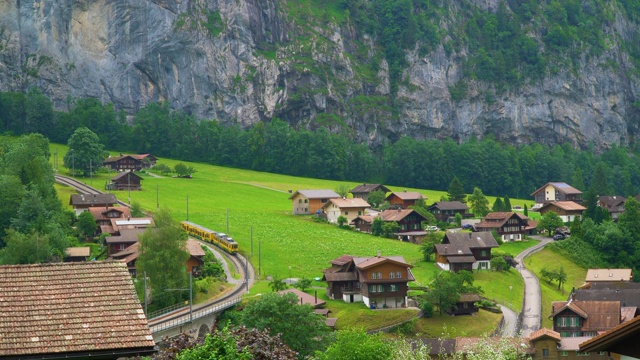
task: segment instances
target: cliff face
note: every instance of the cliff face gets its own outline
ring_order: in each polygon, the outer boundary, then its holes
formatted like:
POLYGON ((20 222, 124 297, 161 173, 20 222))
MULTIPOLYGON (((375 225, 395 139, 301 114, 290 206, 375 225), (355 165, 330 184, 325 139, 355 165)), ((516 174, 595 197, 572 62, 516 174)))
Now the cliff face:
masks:
MULTIPOLYGON (((0 91, 23 91, 35 85, 53 99, 57 109, 66 109, 68 97, 94 97, 132 113, 150 101, 168 101, 172 107, 204 118, 217 119, 225 123, 237 122, 245 126, 278 116, 296 127, 313 128, 323 126, 333 131, 351 131, 357 139, 374 145, 406 135, 421 139, 452 137, 459 140, 492 134, 497 138, 513 143, 541 142, 550 144, 568 142, 581 146, 605 147, 613 143, 626 144, 635 130, 638 83, 631 74, 634 67, 618 43, 612 41, 602 55, 578 59, 579 72, 561 68, 541 81, 489 97, 491 85, 469 80, 467 94, 462 100, 453 101, 450 90, 462 77, 462 53, 447 56, 441 44, 423 57, 417 50, 407 52, 408 65, 391 107, 388 64, 375 55, 375 40, 357 33, 352 25, 338 26, 330 21, 321 23, 309 18, 303 38, 301 27, 304 19, 288 16, 297 6, 295 1, 266 0, 14 0, 0 2, 0 91), (375 61, 375 73, 362 70, 375 61)), ((634 25, 618 15, 610 31, 623 39, 634 25)), ((495 1, 479 1, 477 6, 487 9, 495 8, 495 1)))

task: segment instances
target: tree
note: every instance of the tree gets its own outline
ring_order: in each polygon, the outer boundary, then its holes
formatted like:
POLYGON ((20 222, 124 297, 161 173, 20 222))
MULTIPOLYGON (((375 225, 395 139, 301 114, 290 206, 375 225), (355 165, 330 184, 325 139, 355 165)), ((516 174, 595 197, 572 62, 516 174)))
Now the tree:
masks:
POLYGON ((346 184, 340 184, 335 188, 335 192, 343 198, 346 198, 350 191, 350 186, 346 184))
POLYGON ((165 289, 183 289, 188 287, 187 275, 185 263, 189 257, 189 253, 185 251, 186 241, 186 235, 171 217, 170 211, 161 207, 154 215, 155 228, 147 228, 139 239, 139 256, 136 262, 138 270, 138 276, 142 277, 145 272, 152 290, 153 302, 162 307, 173 305, 182 299, 185 294, 175 291, 165 291, 165 289))
POLYGON ((370 192, 368 198, 368 202, 375 208, 379 207, 384 201, 386 194, 381 190, 375 190, 377 191, 370 192))
POLYGON ((0 263, 5 264, 33 264, 47 262, 51 260, 53 254, 49 236, 38 232, 32 232, 25 234, 12 230, 8 230, 5 239, 6 247, 0 251, 0 263))
POLYGON ((138 202, 134 200, 131 204, 130 211, 131 216, 135 218, 145 217, 146 215, 142 209, 141 204, 138 202))
POLYGON ((463 219, 462 215, 458 212, 459 213, 456 213, 454 217, 456 225, 459 227, 462 225, 462 219, 463 219))
POLYGON ((214 331, 212 334, 207 334, 204 340, 203 344, 183 350, 177 355, 176 360, 202 360, 207 359, 230 360, 247 360, 253 358, 250 352, 244 348, 238 349, 235 338, 228 328, 214 331))
POLYGON ((562 285, 567 281, 567 275, 564 269, 561 265, 557 273, 556 279, 558 282, 558 289, 561 289, 562 285))
POLYGON ((457 274, 452 272, 440 272, 431 283, 429 286, 429 290, 426 295, 426 300, 438 307, 440 315, 450 310, 456 303, 459 300, 462 283, 457 274))
POLYGON ((427 232, 424 238, 422 239, 421 250, 425 262, 430 262, 431 255, 435 253, 435 244, 439 244, 441 242, 436 232, 427 232))
POLYGON ((357 330, 342 330, 337 332, 336 337, 336 341, 329 346, 324 353, 317 352, 315 357, 319 360, 384 360, 392 358, 393 344, 383 339, 380 333, 369 335, 363 330, 357 330))
POLYGON ((337 221, 338 226, 342 228, 342 226, 343 228, 348 221, 348 220, 345 216, 342 215, 338 216, 337 221))
POLYGON ((608 174, 611 172, 607 170, 607 166, 604 162, 600 162, 596 164, 594 171, 590 188, 597 196, 609 195, 611 191, 611 187, 608 178, 608 174))
POLYGON ((196 172, 196 171, 192 166, 188 166, 182 163, 177 163, 174 167, 174 171, 178 176, 179 177, 191 177, 192 174, 196 172))
POLYGON ((469 196, 468 200, 471 208, 475 216, 480 217, 484 217, 489 211, 489 202, 485 196, 482 192, 482 190, 477 187, 474 187, 473 193, 469 196))
POLYGON ((572 222, 570 226, 570 230, 571 234, 572 237, 576 237, 582 239, 584 234, 582 228, 582 222, 579 217, 576 216, 572 222))
POLYGON ((397 222, 393 221, 386 221, 382 226, 382 232, 384 237, 391 238, 395 235, 393 234, 398 232, 400 228, 400 226, 397 222))
POLYGON ((288 286, 283 280, 283 279, 276 275, 275 275, 269 283, 269 287, 271 288, 273 292, 278 292, 284 290, 288 288, 288 286))
POLYGON ((304 278, 299 279, 295 284, 294 282, 294 287, 304 292, 307 289, 311 287, 312 281, 311 279, 303 277, 304 278))
POLYGON ((495 271, 501 272, 502 271, 506 271, 510 269, 510 266, 506 261, 502 255, 493 256, 492 254, 491 265, 491 269, 495 271))
POLYGON ((165 175, 171 172, 172 171, 170 167, 165 164, 159 163, 161 164, 156 164, 153 169, 158 172, 159 172, 164 175, 165 175))
POLYGON ((95 219, 90 211, 85 211, 78 215, 78 220, 76 226, 80 236, 82 240, 94 236, 97 230, 98 226, 95 219))
POLYGON ((372 235, 377 236, 381 236, 383 232, 383 228, 384 222, 381 218, 377 217, 373 220, 371 228, 372 234, 372 235))
POLYGON ((69 148, 63 159, 63 163, 66 168, 75 171, 81 171, 85 176, 89 175, 90 171, 94 170, 102 166, 102 163, 106 156, 103 145, 101 144, 97 135, 86 127, 77 128, 69 139, 67 144, 69 148))
POLYGON ((511 212, 512 210, 512 205, 511 205, 509 196, 505 195, 503 201, 503 208, 505 212, 511 212))
POLYGON ((493 204, 492 209, 493 212, 500 212, 504 211, 504 206, 502 201, 500 197, 496 197, 496 199, 493 204))
POLYGON ((584 179, 581 168, 577 167, 573 174, 572 181, 572 186, 577 189, 581 191, 585 191, 586 188, 584 183, 584 179))
POLYGON ((466 204, 466 198, 467 196, 464 190, 464 187, 456 175, 454 177, 449 186, 448 193, 448 197, 449 201, 460 201, 466 204))
POLYGON ((544 229, 548 232, 548 236, 551 236, 551 232, 557 228, 563 226, 563 222, 561 218, 554 212, 548 210, 542 217, 538 224, 538 228, 544 229))
POLYGON ((523 210, 524 215, 528 217, 528 208, 526 204, 524 206, 524 212, 523 210))
POLYGON ((284 342, 302 358, 312 355, 315 351, 325 349, 330 339, 330 330, 325 324, 323 317, 314 313, 311 305, 299 305, 297 296, 290 294, 281 295, 274 293, 264 294, 260 299, 249 302, 241 313, 239 322, 246 327, 261 330, 268 329, 269 333, 273 335, 279 334, 284 342))

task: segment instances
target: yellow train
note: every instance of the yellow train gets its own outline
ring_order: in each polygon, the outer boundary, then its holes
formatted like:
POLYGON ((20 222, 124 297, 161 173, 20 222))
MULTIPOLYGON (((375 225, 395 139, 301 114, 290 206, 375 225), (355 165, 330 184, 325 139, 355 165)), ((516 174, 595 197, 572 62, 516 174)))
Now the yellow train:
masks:
POLYGON ((223 233, 219 233, 194 223, 187 221, 183 221, 180 223, 182 229, 192 236, 215 245, 230 254, 235 255, 238 251, 238 244, 230 237, 223 233))

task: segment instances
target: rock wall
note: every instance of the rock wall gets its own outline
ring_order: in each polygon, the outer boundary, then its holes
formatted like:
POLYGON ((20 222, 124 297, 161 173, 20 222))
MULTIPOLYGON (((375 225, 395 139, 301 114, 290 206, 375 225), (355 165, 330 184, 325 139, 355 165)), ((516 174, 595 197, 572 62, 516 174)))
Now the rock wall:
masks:
MULTIPOLYGON (((536 141, 548 144, 567 142, 583 147, 591 143, 600 148, 616 143, 626 144, 635 131, 638 115, 634 105, 638 91, 637 81, 628 70, 635 68, 617 43, 612 43, 603 55, 579 60, 581 72, 577 73, 562 69, 540 82, 491 98, 486 97, 491 85, 469 81, 468 97, 454 102, 448 89, 462 78, 461 54, 448 57, 441 46, 426 56, 418 56, 417 51, 407 52, 408 64, 395 103, 395 111, 384 106, 371 106, 369 102, 389 101, 389 73, 384 59, 378 62, 374 81, 361 72, 363 64, 373 61, 374 40, 360 34, 358 52, 355 45, 356 30, 349 26, 339 27, 329 22, 310 25, 312 29, 300 42, 300 25, 287 16, 287 7, 296 3, 279 0, 14 0, 0 2, 0 91, 24 91, 35 85, 52 98, 57 109, 66 110, 69 97, 94 97, 132 113, 150 101, 167 101, 174 108, 205 118, 248 125, 278 116, 298 128, 326 127, 332 131, 350 131, 359 140, 375 146, 404 135, 420 139, 451 138, 461 140, 493 134, 496 138, 516 144, 536 141), (362 55, 362 46, 370 50, 362 55)), ((619 15, 612 30, 623 38, 631 26, 619 15)), ((476 5, 484 9, 495 8, 497 1, 481 0, 476 5)))

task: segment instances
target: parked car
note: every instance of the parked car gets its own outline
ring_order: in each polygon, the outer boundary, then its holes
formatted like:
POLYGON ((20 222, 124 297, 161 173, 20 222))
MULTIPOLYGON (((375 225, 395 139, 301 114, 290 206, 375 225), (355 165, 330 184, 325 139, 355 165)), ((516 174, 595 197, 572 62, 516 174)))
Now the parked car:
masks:
POLYGON ((428 231, 439 231, 440 229, 436 226, 427 226, 425 230, 428 231))
POLYGON ((462 229, 469 230, 473 230, 473 225, 471 224, 463 224, 462 227, 462 229))
POLYGON ((563 234, 558 233, 553 236, 553 240, 561 240, 565 239, 565 235, 563 234))

